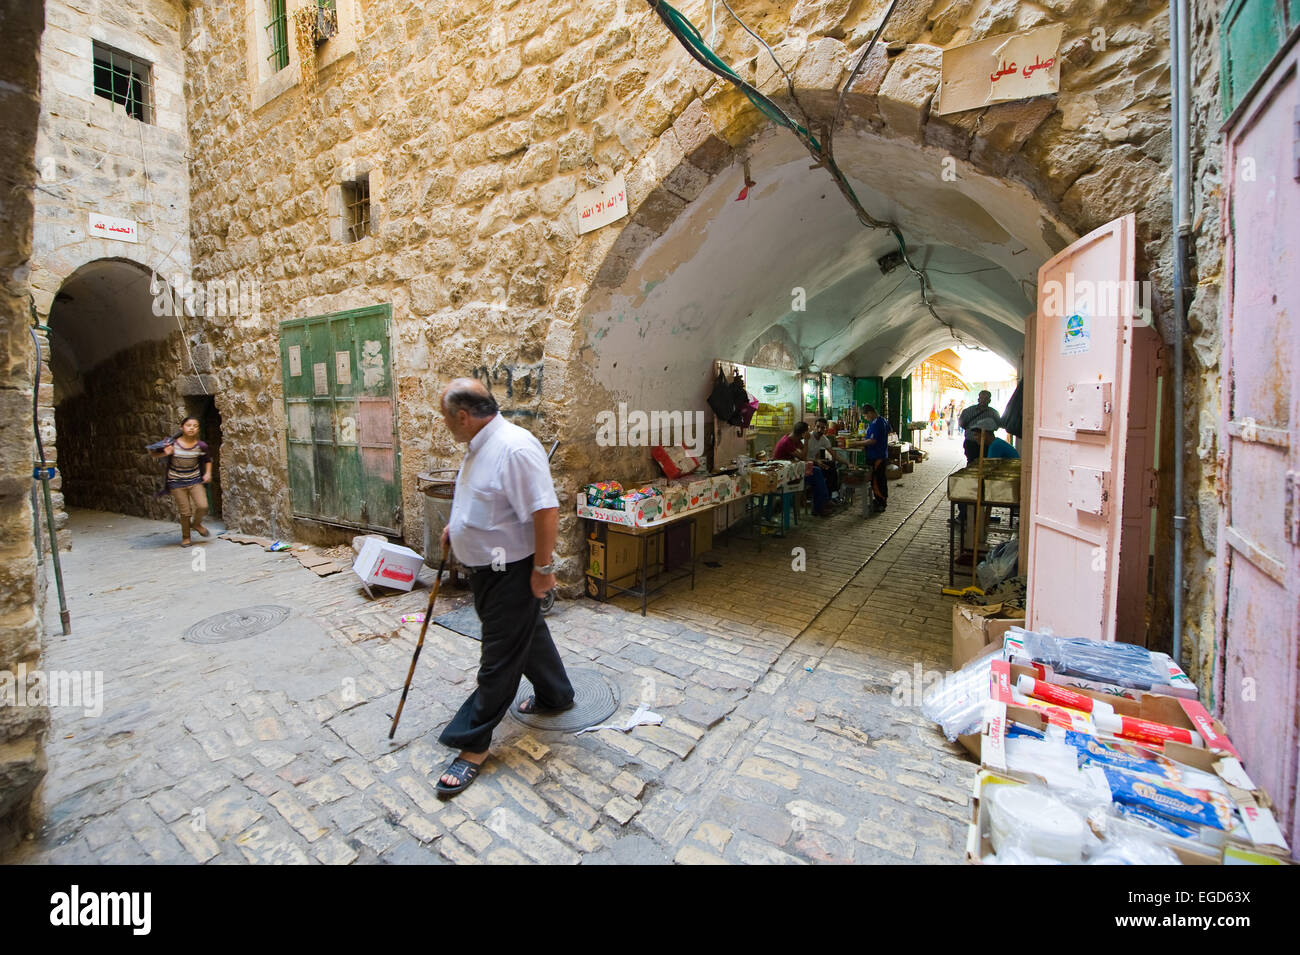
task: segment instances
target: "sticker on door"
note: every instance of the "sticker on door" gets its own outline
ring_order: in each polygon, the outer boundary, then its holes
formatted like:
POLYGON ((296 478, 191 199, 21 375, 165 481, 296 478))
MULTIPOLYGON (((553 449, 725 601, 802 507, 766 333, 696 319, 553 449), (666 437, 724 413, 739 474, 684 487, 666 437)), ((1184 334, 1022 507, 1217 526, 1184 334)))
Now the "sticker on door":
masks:
POLYGON ((1091 320, 1086 313, 1080 311, 1065 317, 1064 322, 1064 331, 1061 351, 1062 355, 1074 355, 1086 353, 1090 349, 1091 341, 1091 320))

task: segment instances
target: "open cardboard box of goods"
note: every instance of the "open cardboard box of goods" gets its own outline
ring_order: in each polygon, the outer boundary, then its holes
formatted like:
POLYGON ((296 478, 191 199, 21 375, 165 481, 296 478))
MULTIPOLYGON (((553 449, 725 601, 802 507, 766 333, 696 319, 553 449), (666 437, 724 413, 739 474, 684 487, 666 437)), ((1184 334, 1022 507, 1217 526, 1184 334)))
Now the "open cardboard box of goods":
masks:
POLYGON ((993 644, 1003 645, 1003 637, 1012 626, 1023 626, 1025 622, 1024 610, 1007 608, 1001 603, 984 606, 958 603, 953 606, 953 669, 957 670, 984 652, 985 648, 993 644))
MULTIPOLYGON (((972 794, 971 809, 971 821, 968 831, 965 857, 968 864, 983 865, 994 853, 989 805, 990 787, 1001 785, 1024 785, 1025 781, 1003 773, 982 770, 977 776, 972 794)), ((1169 845, 1169 847, 1184 865, 1217 865, 1221 860, 1211 851, 1202 852, 1190 846, 1169 845)))
POLYGON ((648 497, 634 503, 629 509, 620 510, 609 508, 588 506, 586 494, 579 491, 577 498, 577 515, 581 517, 624 526, 639 527, 648 526, 665 516, 663 509, 663 498, 658 496, 648 497))
MULTIPOLYGON (((1208 827, 1197 827, 1200 839, 1188 839, 1160 832, 1123 819, 1107 821, 1120 828, 1129 827, 1169 846, 1181 857, 1184 850, 1198 855, 1227 856, 1235 862, 1268 864, 1287 861, 1289 848, 1271 810, 1271 798, 1249 778, 1220 721, 1212 720, 1199 702, 1145 693, 1140 700, 1127 700, 1090 691, 1078 691, 1113 706, 1116 712, 1201 731, 1211 749, 1170 741, 1163 743, 1163 755, 1174 762, 1222 778, 1243 822, 1228 833, 1208 827), (1207 723, 1219 735, 1216 744, 1203 732, 1207 723)), ((1046 782, 1040 777, 1010 770, 1006 760, 1006 732, 1012 722, 1041 732, 1052 717, 1039 710, 1016 704, 1007 691, 1021 675, 1037 676, 1034 669, 995 660, 991 677, 993 686, 978 757, 984 770, 1026 782, 1046 782)))
MULTIPOLYGON (((1198 732, 1209 749, 1223 751, 1239 759, 1240 755, 1229 739, 1222 723, 1211 716, 1198 700, 1140 691, 1136 699, 1128 699, 1090 689, 1071 687, 1073 691, 1110 705, 1116 715, 1138 718, 1198 732)), ((992 665, 991 699, 1009 704, 1018 702, 1012 697, 1012 689, 1021 675, 1045 679, 1045 670, 997 660, 992 665)))
MULTIPOLYGON (((1023 634, 1017 629, 1005 631, 1002 638, 1003 648, 1011 661, 1028 665, 1042 671, 1046 680, 1057 685, 1073 689, 1096 691, 1106 695, 1136 699, 1142 690, 1111 683, 1055 672, 1051 666, 1035 661, 1031 662, 1024 650, 1023 634)), ((1198 688, 1170 656, 1161 652, 1150 651, 1151 663, 1169 674, 1170 683, 1150 686, 1145 692, 1195 699, 1199 698, 1198 688)), ((1015 628, 1023 627, 1023 622, 1016 622, 1015 628)))

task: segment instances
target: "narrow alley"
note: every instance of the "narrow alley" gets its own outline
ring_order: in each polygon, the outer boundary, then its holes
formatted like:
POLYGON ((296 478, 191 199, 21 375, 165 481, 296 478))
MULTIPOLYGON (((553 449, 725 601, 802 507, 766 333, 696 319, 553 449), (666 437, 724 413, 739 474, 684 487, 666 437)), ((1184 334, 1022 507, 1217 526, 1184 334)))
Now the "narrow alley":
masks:
MULTIPOLYGON (((644 701, 665 718, 662 726, 581 734, 540 732, 507 718, 483 777, 456 801, 440 802, 431 789, 446 760, 435 737, 473 681, 478 646, 466 636, 432 625, 396 740, 386 737, 419 626, 398 620, 425 607, 427 589, 370 601, 351 572, 319 579, 287 555, 217 539, 186 552, 176 547, 174 524, 79 510, 70 519, 78 544, 64 564, 75 633, 49 638, 47 669, 103 671, 103 713, 92 718, 71 707, 52 708, 46 828, 5 861, 33 863, 665 862, 962 862, 968 817, 969 761, 912 707, 891 701, 916 672, 949 670, 951 600, 938 594, 945 577, 945 477, 960 458, 960 442, 945 443, 897 487, 888 513, 865 519, 852 509, 777 541, 733 540, 706 555, 693 594, 684 580, 656 595, 644 620, 638 606, 561 600, 548 621, 567 662, 599 672, 618 691, 620 720, 644 701), (289 610, 278 624, 242 641, 191 643, 184 636, 195 623, 217 614, 268 606, 289 610), (806 548, 807 570, 791 571, 791 549, 806 548)), ((444 590, 436 615, 468 599, 444 590)))

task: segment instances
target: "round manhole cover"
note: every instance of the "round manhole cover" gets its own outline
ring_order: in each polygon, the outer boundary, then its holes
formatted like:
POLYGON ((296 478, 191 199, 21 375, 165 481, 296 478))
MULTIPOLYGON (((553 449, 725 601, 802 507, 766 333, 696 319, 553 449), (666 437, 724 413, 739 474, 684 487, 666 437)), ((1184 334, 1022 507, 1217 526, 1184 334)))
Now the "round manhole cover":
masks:
POLYGON ((183 637, 185 641, 197 644, 218 644, 246 639, 274 628, 285 620, 290 614, 290 608, 277 605, 260 605, 214 615, 197 622, 186 631, 183 637))
POLYGON ((592 670, 568 669, 568 674, 575 691, 575 706, 555 715, 528 714, 519 712, 518 706, 533 693, 532 684, 526 679, 521 681, 520 689, 510 711, 513 717, 528 726, 543 730, 571 732, 601 723, 614 714, 618 706, 617 694, 611 684, 598 673, 592 670))

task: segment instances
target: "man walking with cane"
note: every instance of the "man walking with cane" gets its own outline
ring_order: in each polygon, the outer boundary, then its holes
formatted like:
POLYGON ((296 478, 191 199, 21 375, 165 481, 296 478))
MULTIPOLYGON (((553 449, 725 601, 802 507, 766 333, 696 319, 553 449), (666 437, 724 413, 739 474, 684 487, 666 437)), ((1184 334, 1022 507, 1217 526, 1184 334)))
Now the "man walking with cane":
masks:
POLYGON ((468 443, 468 453, 457 479, 451 515, 442 539, 469 573, 475 608, 483 626, 477 686, 439 737, 441 743, 460 751, 435 788, 443 799, 460 792, 474 782, 487 755, 493 730, 505 716, 517 692, 521 676, 527 676, 537 694, 520 705, 523 712, 552 712, 571 708, 575 694, 540 610, 541 599, 555 584, 552 553, 558 528, 558 504, 545 451, 533 434, 503 419, 492 395, 477 380, 461 378, 449 382, 442 394, 442 418, 456 440, 468 443))

